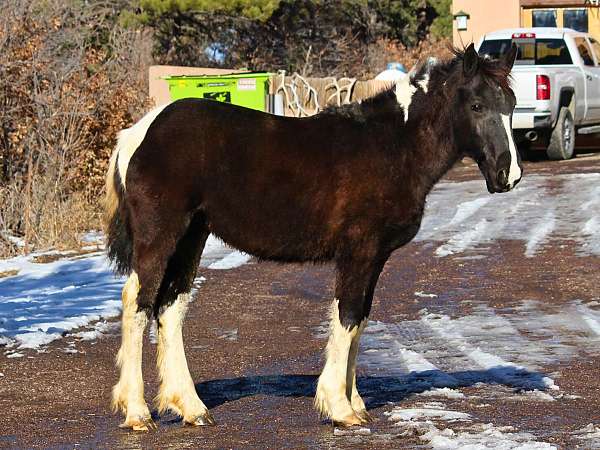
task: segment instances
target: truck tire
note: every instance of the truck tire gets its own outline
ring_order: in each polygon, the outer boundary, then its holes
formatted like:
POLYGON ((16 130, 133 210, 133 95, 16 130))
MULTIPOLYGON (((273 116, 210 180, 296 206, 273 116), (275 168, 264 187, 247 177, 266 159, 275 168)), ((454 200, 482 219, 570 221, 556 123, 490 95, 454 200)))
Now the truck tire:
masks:
POLYGON ((559 113, 558 120, 551 136, 549 145, 546 152, 549 159, 554 160, 567 160, 573 157, 575 146, 575 125, 570 110, 566 107, 562 107, 559 113))

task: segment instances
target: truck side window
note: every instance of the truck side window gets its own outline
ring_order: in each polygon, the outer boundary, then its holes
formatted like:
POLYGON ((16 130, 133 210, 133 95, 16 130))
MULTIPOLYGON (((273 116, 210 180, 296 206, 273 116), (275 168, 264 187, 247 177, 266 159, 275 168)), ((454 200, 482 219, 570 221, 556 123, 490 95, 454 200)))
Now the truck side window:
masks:
POLYGON ((585 66, 594 66, 594 61, 592 56, 592 52, 588 44, 584 38, 575 38, 575 42, 577 46, 579 52, 583 61, 585 66))
POLYGON ((592 45, 592 47, 596 57, 596 59, 600 64, 600 43, 593 38, 590 38, 590 41, 592 45))
MULTIPOLYGON (((509 50, 511 46, 511 42, 515 42, 518 47, 518 51, 516 65, 569 65, 573 63, 565 41, 562 39, 542 38, 544 39, 515 39, 511 41, 510 39, 492 39, 483 41, 479 50, 479 54, 484 55, 488 55, 493 58, 499 58, 509 50)), ((600 56, 600 45, 598 54, 600 56)))

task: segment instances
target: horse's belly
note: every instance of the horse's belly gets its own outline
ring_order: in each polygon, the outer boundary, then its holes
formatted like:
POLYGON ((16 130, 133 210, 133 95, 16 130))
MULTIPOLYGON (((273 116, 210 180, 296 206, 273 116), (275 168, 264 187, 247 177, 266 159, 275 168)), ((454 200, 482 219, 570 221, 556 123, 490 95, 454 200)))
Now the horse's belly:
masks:
POLYGON ((337 239, 329 234, 324 224, 306 217, 286 217, 284 212, 290 209, 271 209, 264 211, 260 207, 250 211, 246 208, 230 209, 221 208, 217 211, 213 211, 209 208, 205 213, 210 231, 229 245, 235 248, 265 260, 288 262, 325 261, 332 259, 335 253, 335 243, 337 239))

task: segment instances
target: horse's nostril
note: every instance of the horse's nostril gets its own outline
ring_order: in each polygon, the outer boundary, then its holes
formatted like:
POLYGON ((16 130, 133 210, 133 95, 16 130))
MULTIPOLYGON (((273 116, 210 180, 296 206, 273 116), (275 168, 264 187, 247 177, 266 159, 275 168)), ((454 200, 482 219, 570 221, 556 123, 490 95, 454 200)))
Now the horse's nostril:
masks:
POLYGON ((508 184, 508 171, 507 169, 503 169, 499 171, 497 175, 497 179, 500 186, 504 186, 508 184))

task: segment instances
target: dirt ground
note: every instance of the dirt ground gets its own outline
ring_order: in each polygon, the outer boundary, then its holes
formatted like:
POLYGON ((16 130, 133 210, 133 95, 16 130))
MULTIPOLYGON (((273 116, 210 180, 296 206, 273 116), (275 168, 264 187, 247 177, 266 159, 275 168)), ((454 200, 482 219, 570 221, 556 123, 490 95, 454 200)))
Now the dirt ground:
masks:
MULTIPOLYGON (((109 410, 110 393, 118 375, 114 363, 120 340, 118 329, 96 341, 79 341, 76 353, 66 353, 62 341, 53 342, 43 353, 29 352, 22 358, 9 359, 0 354, 0 448, 368 448, 429 448, 420 431, 412 432, 389 415, 393 408, 423 407, 424 402, 436 400, 445 408, 471 415, 471 423, 489 424, 531 434, 533 439, 567 449, 600 447, 599 441, 579 439, 577 432, 592 423, 600 426, 600 338, 577 333, 553 346, 553 338, 526 331, 531 324, 524 324, 514 345, 524 343, 522 348, 503 348, 494 355, 527 354, 538 339, 555 356, 560 346, 560 357, 541 359, 524 377, 551 377, 561 390, 531 395, 505 377, 491 383, 489 370, 477 372, 435 364, 455 378, 468 381, 452 387, 460 392, 460 396, 423 397, 421 393, 431 388, 427 376, 396 370, 394 358, 383 359, 380 367, 374 357, 381 341, 377 331, 368 334, 365 351, 359 358, 359 387, 375 420, 367 431, 345 433, 318 419, 311 403, 321 366, 325 323, 333 293, 333 269, 329 266, 252 263, 229 271, 203 270, 204 280, 187 316, 184 335, 189 365, 199 393, 217 421, 217 427, 184 427, 175 416, 156 416, 158 431, 137 433, 118 428, 122 418, 109 410), (423 390, 413 377, 423 378, 423 390)), ((531 258, 523 257, 523 244, 512 239, 490 243, 483 258, 436 257, 431 241, 414 242, 395 252, 386 266, 376 291, 371 321, 390 330, 401 330, 403 322, 413 325, 442 316, 450 321, 485 313, 521 325, 527 312, 522 300, 537 301, 540 317, 559 317, 565 311, 600 300, 600 262, 597 257, 580 255, 569 242, 546 246, 531 258)), ((525 176, 538 173, 551 179, 556 174, 600 172, 600 154, 584 154, 569 162, 525 162, 525 176)), ((156 395, 155 345, 146 339, 143 352, 147 401, 156 395)), ((459 164, 447 177, 450 182, 480 178, 475 166, 468 162, 459 164)), ((420 335, 399 341, 419 343, 420 335)), ((460 431, 461 425, 445 423, 438 428, 453 427, 460 431)), ((482 337, 481 349, 489 347, 482 337)), ((439 351, 433 344, 427 351, 439 351)))

